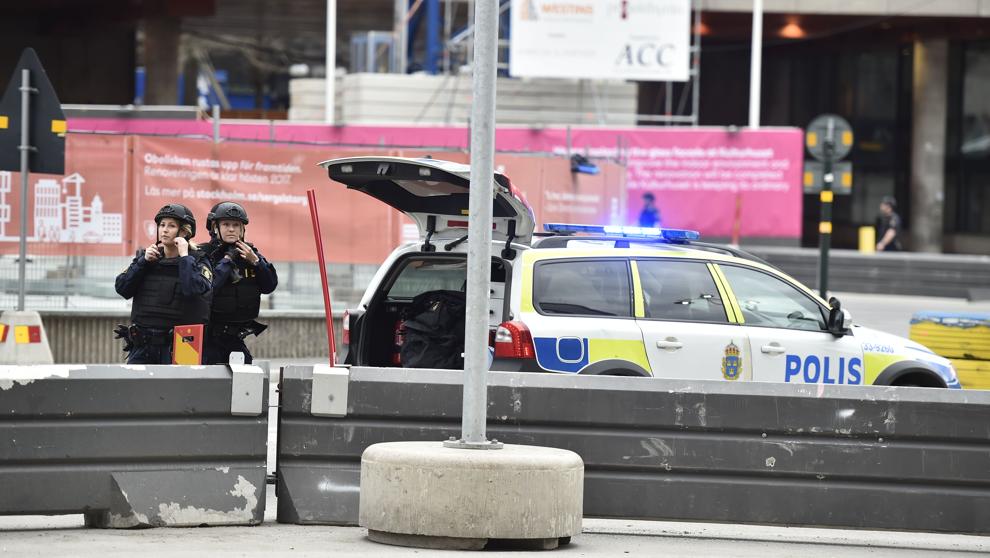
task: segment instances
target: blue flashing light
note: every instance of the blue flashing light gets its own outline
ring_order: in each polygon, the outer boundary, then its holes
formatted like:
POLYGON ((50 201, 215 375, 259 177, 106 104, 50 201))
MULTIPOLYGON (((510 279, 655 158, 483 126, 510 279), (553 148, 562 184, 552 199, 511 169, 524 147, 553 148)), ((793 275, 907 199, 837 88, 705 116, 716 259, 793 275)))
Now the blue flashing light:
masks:
POLYGON ((699 232, 690 230, 678 229, 662 229, 661 235, 667 240, 673 242, 685 242, 695 240, 700 240, 701 237, 699 232))
POLYGON ((569 232, 604 233, 604 229, 603 226, 595 225, 571 224, 555 223, 546 223, 544 226, 544 230, 548 232, 558 232, 560 233, 569 232))
POLYGON ((628 236, 655 237, 661 236, 661 229, 656 227, 619 226, 607 225, 603 227, 605 234, 628 236))
POLYGON ((584 233, 592 233, 632 237, 653 238, 673 242, 685 242, 701 239, 700 232, 689 230, 631 226, 548 223, 544 225, 545 231, 559 233, 577 232, 584 233))

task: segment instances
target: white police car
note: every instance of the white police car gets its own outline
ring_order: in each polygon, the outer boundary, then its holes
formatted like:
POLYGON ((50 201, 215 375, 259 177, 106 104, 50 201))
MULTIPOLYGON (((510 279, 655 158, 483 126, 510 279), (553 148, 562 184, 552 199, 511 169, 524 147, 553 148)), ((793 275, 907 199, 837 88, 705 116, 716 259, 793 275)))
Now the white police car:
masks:
MULTIPOLYGON (((546 233, 534 234, 535 218, 525 199, 504 175, 495 174, 492 185, 495 196, 489 322, 495 355, 494 369, 577 374, 625 375, 714 380, 863 385, 868 384, 960 388, 952 363, 913 341, 851 324, 850 316, 834 298, 831 305, 779 270, 740 250, 699 242, 697 233, 679 230, 562 224, 546 225, 546 233)), ((345 320, 346 362, 357 365, 398 367, 404 311, 415 296, 427 291, 465 288, 469 166, 437 160, 378 157, 357 157, 323 162, 331 179, 372 196, 407 214, 419 225, 420 241, 397 248, 384 262, 372 280, 357 309, 349 310, 345 320)))

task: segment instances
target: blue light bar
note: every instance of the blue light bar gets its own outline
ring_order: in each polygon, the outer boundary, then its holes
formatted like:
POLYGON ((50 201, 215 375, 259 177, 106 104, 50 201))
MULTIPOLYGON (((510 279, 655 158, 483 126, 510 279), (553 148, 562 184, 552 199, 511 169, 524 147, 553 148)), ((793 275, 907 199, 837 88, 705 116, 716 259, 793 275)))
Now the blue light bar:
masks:
POLYGON ((653 238, 673 242, 685 242, 693 240, 700 240, 700 233, 691 230, 612 225, 564 224, 566 223, 548 223, 544 225, 544 230, 548 232, 563 233, 574 232, 593 233, 631 237, 653 238))

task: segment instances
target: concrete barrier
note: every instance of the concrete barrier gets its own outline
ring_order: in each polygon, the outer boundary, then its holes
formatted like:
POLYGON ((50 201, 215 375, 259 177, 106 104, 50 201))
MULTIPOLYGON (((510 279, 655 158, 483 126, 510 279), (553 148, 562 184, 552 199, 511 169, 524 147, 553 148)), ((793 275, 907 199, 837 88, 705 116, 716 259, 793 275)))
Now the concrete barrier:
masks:
MULTIPOLYGON (((535 445, 573 450, 585 463, 585 516, 711 521, 989 534, 990 530, 990 444, 985 420, 990 414, 990 392, 906 388, 714 382, 493 372, 489 377, 489 436, 506 443, 535 445)), ((292 523, 357 524, 361 456, 366 447, 379 442, 441 440, 460 432, 461 372, 441 370, 350 368, 346 383, 337 376, 321 374, 314 382, 313 367, 291 366, 283 369, 277 463, 278 521, 292 523)))
POLYGON ((40 364, 53 364, 53 357, 43 323, 38 312, 6 310, 0 313, 0 365, 19 364, 27 365, 40 364))
POLYGON ((0 366, 0 515, 43 515, 84 513, 88 526, 120 528, 147 526, 252 525, 264 521, 267 444, 267 376, 260 367, 98 366, 0 366))

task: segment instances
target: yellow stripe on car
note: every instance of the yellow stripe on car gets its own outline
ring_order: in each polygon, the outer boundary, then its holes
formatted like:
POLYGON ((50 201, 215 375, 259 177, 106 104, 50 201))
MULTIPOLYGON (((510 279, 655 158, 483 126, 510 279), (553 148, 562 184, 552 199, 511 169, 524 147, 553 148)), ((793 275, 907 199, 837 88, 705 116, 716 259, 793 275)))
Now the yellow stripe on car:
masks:
POLYGON ((729 296, 724 285, 723 285, 721 276, 718 269, 714 264, 708 263, 707 266, 715 282, 720 298, 723 302, 723 308, 727 318, 730 323, 736 323, 738 322, 729 296))
POLYGON ((593 363, 608 360, 623 360, 634 363, 653 374, 648 360, 643 340, 599 339, 589 339, 589 363, 593 363))
POLYGON ((898 354, 889 354, 864 352, 863 359, 864 364, 863 379, 863 385, 872 385, 880 374, 890 365, 904 360, 908 360, 908 357, 898 354))
POLYGON ((637 262, 634 260, 630 260, 633 281, 634 303, 634 317, 639 318, 645 318, 645 308, 643 292, 637 262))
POLYGON ((736 318, 735 322, 741 324, 745 324, 745 319, 731 286, 720 267, 716 265, 715 268, 717 274, 726 291, 728 297, 727 299, 731 305, 736 318))

